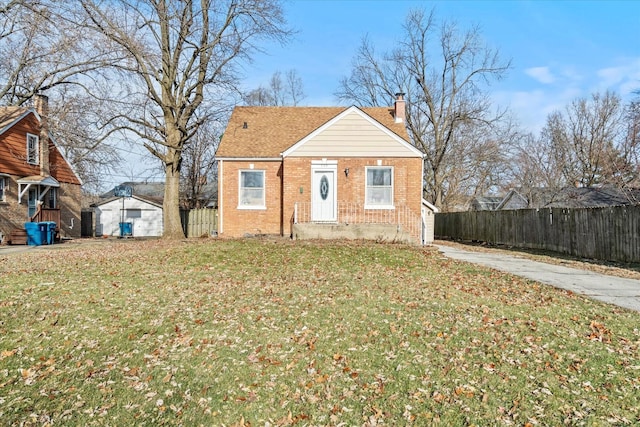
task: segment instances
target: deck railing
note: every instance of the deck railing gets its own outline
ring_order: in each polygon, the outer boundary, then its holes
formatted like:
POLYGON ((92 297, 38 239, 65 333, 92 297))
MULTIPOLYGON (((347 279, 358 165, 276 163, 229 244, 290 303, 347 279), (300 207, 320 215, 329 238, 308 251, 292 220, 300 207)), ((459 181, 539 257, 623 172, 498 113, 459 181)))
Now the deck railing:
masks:
POLYGON ((58 209, 39 207, 35 214, 30 218, 31 222, 55 222, 59 228, 60 224, 61 216, 60 209, 58 209))
MULTIPOLYGON (((347 224, 392 224, 401 226, 406 232, 421 243, 423 226, 421 216, 416 214, 408 207, 404 205, 397 206, 393 209, 365 209, 362 203, 343 201, 337 201, 337 216, 336 221, 331 221, 328 223, 347 224)), ((312 207, 310 202, 296 202, 294 205, 294 213, 293 218, 295 224, 316 223, 325 223, 328 221, 316 221, 312 220, 312 207)))

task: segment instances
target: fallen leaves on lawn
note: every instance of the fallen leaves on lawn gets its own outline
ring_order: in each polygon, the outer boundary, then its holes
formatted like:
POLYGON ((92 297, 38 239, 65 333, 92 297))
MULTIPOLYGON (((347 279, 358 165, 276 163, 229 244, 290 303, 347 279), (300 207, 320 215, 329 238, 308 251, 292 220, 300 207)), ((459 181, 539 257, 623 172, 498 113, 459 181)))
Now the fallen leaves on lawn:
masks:
POLYGON ((10 424, 67 424, 100 425, 116 419, 118 424, 233 425, 484 425, 594 424, 639 422, 640 377, 638 315, 497 272, 444 259, 431 249, 357 242, 294 242, 255 239, 240 241, 203 240, 179 242, 158 241, 106 243, 91 251, 78 247, 54 253, 23 254, 20 270, 0 264, 0 276, 11 286, 0 286, 0 331, 3 340, 0 358, 0 417, 10 424))

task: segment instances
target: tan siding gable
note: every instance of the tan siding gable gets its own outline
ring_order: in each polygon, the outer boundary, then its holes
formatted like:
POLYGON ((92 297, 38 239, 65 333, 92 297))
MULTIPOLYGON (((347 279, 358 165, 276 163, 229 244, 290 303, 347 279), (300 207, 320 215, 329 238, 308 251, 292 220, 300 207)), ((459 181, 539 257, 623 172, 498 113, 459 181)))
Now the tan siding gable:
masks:
POLYGON ((415 151, 411 149, 405 141, 401 141, 397 135, 385 130, 354 110, 307 140, 291 151, 288 155, 307 157, 418 157, 415 151))

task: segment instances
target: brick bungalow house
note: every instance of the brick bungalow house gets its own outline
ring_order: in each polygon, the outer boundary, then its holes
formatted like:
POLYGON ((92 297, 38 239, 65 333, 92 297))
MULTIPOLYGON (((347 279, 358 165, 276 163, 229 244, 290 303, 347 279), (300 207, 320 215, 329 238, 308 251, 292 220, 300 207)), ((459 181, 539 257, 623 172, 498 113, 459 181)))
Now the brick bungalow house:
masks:
POLYGON ((9 240, 16 244, 24 243, 25 238, 24 229, 24 222, 54 221, 57 225, 57 234, 61 237, 80 237, 81 199, 81 181, 61 152, 47 128, 48 100, 45 96, 37 96, 33 108, 17 107, 0 107, 0 240, 4 243, 9 240))
POLYGON ((402 94, 398 94, 393 107, 235 107, 216 154, 218 161, 218 203, 219 215, 218 232, 220 237, 240 237, 250 235, 279 235, 297 238, 364 238, 425 243, 422 192, 423 154, 410 143, 405 124, 405 102, 402 94))

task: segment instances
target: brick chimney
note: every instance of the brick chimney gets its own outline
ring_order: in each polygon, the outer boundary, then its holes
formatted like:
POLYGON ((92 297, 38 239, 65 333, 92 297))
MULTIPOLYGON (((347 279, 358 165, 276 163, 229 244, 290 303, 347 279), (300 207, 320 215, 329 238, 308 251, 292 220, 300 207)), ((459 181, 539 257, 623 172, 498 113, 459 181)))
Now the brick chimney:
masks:
POLYGON ((48 96, 37 94, 34 99, 34 108, 40 117, 41 121, 39 140, 39 154, 41 175, 46 176, 50 175, 49 141, 48 134, 48 117, 49 113, 48 96))
POLYGON ((404 99, 404 93, 396 93, 396 99, 394 105, 394 115, 396 123, 404 123, 406 118, 406 111, 405 113, 406 102, 404 99))

